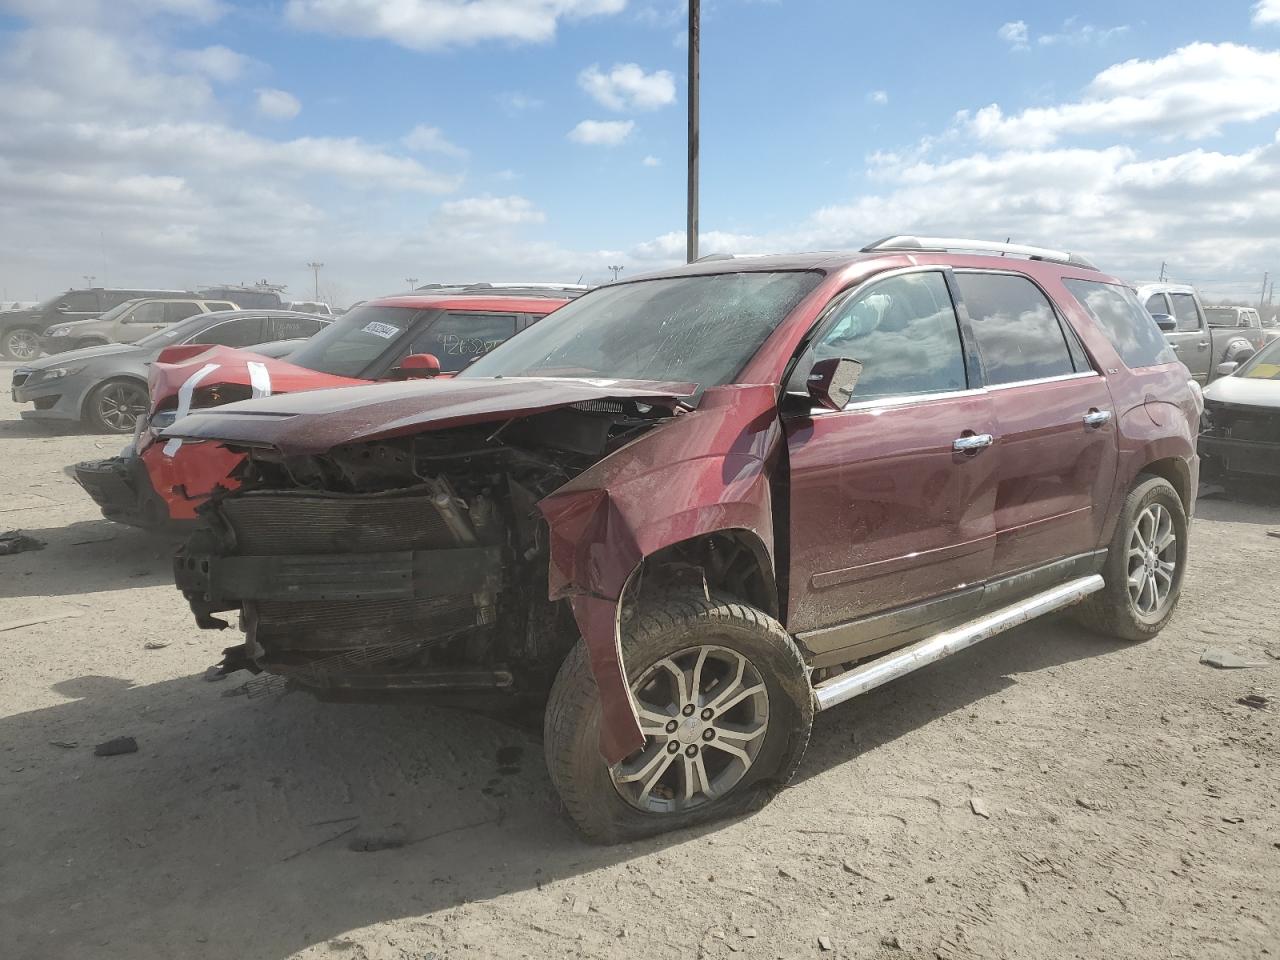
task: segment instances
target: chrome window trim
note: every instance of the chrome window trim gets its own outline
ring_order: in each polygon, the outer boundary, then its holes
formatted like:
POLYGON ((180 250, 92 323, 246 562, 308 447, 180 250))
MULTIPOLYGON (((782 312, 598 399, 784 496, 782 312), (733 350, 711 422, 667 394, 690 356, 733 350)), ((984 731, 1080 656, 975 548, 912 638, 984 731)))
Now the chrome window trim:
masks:
POLYGON ((1097 372, 1092 370, 1085 372, 1075 372, 1067 374, 992 385, 985 387, 989 391, 997 391, 1017 387, 1096 377, 1101 377, 1097 372))
POLYGON ((851 403, 839 410, 831 410, 816 408, 812 411, 811 416, 823 416, 834 414, 903 406, 928 402, 986 395, 1011 388, 1095 378, 1101 379, 1101 375, 1095 371, 1090 371, 1015 382, 956 391, 948 391, 932 393, 904 394, 873 398, 851 403))

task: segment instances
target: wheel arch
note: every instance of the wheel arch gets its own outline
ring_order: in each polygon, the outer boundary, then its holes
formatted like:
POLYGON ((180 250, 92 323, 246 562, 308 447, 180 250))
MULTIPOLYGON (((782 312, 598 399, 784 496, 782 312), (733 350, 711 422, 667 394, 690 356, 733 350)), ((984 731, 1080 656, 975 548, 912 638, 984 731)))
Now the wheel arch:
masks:
POLYGON ((696 588, 732 597, 777 619, 780 611, 779 597, 772 553, 758 533, 749 529, 738 527, 706 531, 696 536, 668 545, 642 558, 630 594, 622 597, 623 604, 637 602, 675 586, 696 588))
POLYGON ((1177 457, 1166 457, 1148 463, 1139 470, 1135 482, 1144 475, 1157 476, 1167 480, 1177 492, 1186 513, 1190 516, 1194 498, 1194 491, 1192 487, 1192 471, 1187 461, 1177 457))
POLYGON ((80 414, 82 418, 87 417, 90 400, 97 391, 110 384, 119 382, 124 383, 131 383, 141 387, 143 391, 149 394, 147 379, 129 374, 115 374, 104 378, 87 388, 80 400, 80 414))

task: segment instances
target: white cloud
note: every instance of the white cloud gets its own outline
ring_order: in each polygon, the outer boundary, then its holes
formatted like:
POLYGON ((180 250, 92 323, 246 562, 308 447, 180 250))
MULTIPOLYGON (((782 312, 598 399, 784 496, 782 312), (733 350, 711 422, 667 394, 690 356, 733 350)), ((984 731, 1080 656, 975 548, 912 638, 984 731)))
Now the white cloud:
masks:
POLYGON ((1131 29, 1127 25, 1105 28, 1096 27, 1090 24, 1079 24, 1074 17, 1064 21, 1061 31, 1057 33, 1040 35, 1036 39, 1037 44, 1043 46, 1061 45, 1080 46, 1091 44, 1103 44, 1116 37, 1127 33, 1131 29))
POLYGON ((283 90, 272 88, 259 88, 256 92, 256 109, 262 116, 273 119, 291 119, 297 116, 301 109, 301 102, 292 94, 283 90))
POLYGON ((583 70, 578 77, 579 86, 600 104, 615 111, 632 110, 652 110, 675 102, 676 90, 674 75, 670 71, 660 70, 647 74, 638 64, 632 63, 615 64, 606 74, 595 64, 583 70))
POLYGON ((619 13, 624 9, 627 0, 389 0, 288 0, 285 10, 288 21, 299 28, 367 38, 383 39, 414 50, 430 50, 494 40, 529 43, 546 42, 554 38, 559 21, 619 13))
POLYGON ((1028 27, 1024 21, 1017 21, 1007 22, 1001 26, 997 32, 997 36, 1002 40, 1008 43, 1015 49, 1024 50, 1028 48, 1028 27))
POLYGON ((583 120, 566 135, 571 141, 585 145, 616 146, 627 140, 634 128, 634 121, 607 121, 583 120))
POLYGON ((1275 25, 1280 25, 1280 0, 1257 0, 1252 9, 1252 22, 1254 26, 1275 25))
POLYGON ((191 69, 221 83, 230 83, 239 78, 251 62, 249 57, 221 45, 213 45, 202 49, 183 51, 175 55, 174 59, 177 64, 191 69))
POLYGON ((643 158, 642 163, 645 167, 658 167, 662 165, 661 159, 652 155, 648 155, 643 158))
POLYGON ((461 147, 449 141, 438 128, 420 124, 412 129, 403 139, 404 145, 409 149, 417 152, 436 153, 441 155, 460 159, 468 156, 468 151, 461 147))
POLYGON ((534 206, 527 198, 515 195, 501 197, 487 196, 464 198, 443 203, 440 207, 440 215, 455 227, 487 228, 496 225, 508 225, 545 222, 545 214, 534 206))
POLYGON ((497 95, 498 104, 507 112, 513 114, 541 108, 545 103, 540 99, 519 91, 508 91, 497 95))
POLYGON ((868 93, 866 98, 869 103, 880 105, 886 105, 889 101, 889 97, 886 91, 882 90, 875 90, 868 93))
POLYGON ((961 127, 982 140, 1005 146, 1042 147, 1070 135, 1175 138, 1197 139, 1218 134, 1225 124, 1259 120, 1280 111, 1280 52, 1265 51, 1230 43, 1193 43, 1156 60, 1130 60, 1107 68, 1093 79, 1081 100, 1049 107, 1030 108, 1009 116, 995 103, 970 114, 963 110, 957 117, 961 127))

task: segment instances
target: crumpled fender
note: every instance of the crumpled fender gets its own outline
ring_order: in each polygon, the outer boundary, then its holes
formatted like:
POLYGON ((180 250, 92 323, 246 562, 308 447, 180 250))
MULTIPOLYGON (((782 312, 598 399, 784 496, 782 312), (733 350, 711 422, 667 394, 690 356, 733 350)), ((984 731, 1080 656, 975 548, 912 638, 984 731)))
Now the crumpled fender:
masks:
POLYGON ((667 546, 704 534, 730 529, 747 529, 759 537, 773 560, 774 542, 768 465, 782 438, 777 416, 777 385, 711 387, 704 393, 696 410, 658 427, 593 466, 537 504, 550 529, 549 596, 554 599, 568 598, 587 647, 601 702, 600 751, 608 763, 616 763, 642 745, 644 740, 626 678, 619 626, 619 607, 625 584, 644 558, 667 546))

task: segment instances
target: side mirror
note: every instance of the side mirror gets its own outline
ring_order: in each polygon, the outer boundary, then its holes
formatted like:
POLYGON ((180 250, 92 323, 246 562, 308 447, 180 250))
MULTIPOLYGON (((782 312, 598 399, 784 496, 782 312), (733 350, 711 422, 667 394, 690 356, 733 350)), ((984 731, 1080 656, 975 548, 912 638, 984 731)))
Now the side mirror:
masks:
POLYGON ((440 360, 433 354, 426 353, 422 354, 410 354, 403 359, 397 369, 400 374, 407 379, 416 378, 430 378, 438 376, 441 371, 440 360))
POLYGON ((806 379, 806 385, 808 393, 813 402, 827 410, 841 410, 849 402, 861 373, 862 365, 860 361, 848 358, 839 357, 820 360, 814 363, 806 379))
POLYGON ((1166 314, 1151 314, 1160 330, 1164 332, 1172 332, 1177 330, 1177 321, 1173 316, 1166 314))
POLYGON ((1215 373, 1220 376, 1229 376, 1241 365, 1235 361, 1225 361, 1215 366, 1215 373))

